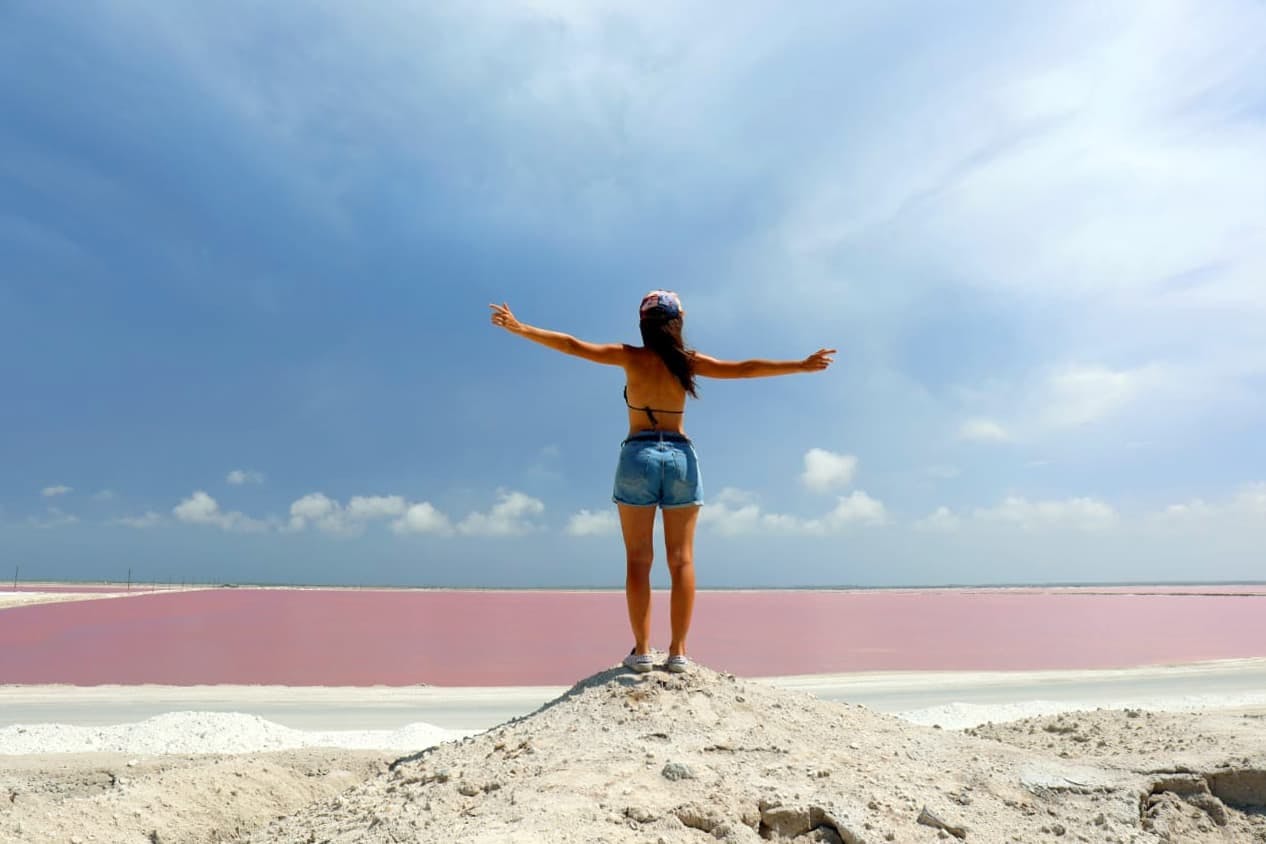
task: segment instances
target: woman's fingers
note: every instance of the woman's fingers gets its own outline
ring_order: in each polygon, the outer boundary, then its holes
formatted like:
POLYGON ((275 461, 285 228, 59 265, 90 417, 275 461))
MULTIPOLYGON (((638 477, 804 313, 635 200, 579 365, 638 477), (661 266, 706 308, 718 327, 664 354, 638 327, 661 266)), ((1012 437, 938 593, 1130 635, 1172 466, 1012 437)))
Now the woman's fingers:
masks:
POLYGON ((808 359, 811 367, 815 369, 826 369, 833 361, 830 356, 836 353, 837 350, 833 349, 822 348, 813 354, 808 359))

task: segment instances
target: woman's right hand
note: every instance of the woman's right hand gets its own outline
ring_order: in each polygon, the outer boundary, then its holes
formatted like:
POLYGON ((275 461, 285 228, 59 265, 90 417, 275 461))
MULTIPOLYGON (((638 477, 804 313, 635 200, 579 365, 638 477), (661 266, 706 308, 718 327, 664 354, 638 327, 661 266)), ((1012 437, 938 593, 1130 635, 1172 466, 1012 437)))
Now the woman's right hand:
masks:
POLYGON ((802 367, 807 372, 821 371, 827 369, 833 362, 832 356, 838 351, 835 349, 827 349, 823 348, 809 356, 802 361, 802 367))

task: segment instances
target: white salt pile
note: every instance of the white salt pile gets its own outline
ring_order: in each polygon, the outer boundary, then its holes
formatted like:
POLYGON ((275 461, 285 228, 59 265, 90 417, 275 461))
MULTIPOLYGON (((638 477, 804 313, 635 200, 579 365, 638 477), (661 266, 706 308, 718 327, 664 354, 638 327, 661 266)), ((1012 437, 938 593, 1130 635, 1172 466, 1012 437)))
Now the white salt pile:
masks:
POLYGON ((237 713, 196 712, 174 712, 123 725, 84 727, 59 724, 16 725, 0 728, 0 755, 100 752, 146 755, 175 754, 231 754, 324 747, 357 750, 411 751, 470 735, 477 731, 449 730, 424 723, 415 723, 396 730, 332 731, 308 731, 292 729, 253 715, 237 713))

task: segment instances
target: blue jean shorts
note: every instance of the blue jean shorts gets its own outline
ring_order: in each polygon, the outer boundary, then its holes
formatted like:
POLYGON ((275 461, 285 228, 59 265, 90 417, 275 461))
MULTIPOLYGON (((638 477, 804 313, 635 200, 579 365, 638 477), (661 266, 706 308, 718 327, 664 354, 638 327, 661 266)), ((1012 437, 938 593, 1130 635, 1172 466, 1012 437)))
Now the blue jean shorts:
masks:
POLYGON ((642 507, 660 507, 666 509, 703 505, 703 486, 697 455, 690 440, 681 434, 647 432, 633 435, 622 443, 614 482, 613 501, 619 504, 642 507))

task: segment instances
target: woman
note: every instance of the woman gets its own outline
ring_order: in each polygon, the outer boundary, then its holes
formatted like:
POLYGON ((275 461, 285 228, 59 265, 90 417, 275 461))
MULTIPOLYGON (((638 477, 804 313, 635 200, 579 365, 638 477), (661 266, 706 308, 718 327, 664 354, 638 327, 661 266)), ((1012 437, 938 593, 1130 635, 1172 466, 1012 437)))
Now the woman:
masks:
POLYGON ((666 669, 675 672, 686 671, 690 664, 686 654, 686 639, 692 615, 695 591, 693 540, 703 496, 697 456, 683 426, 686 395, 696 397, 696 376, 719 378, 750 378, 825 370, 832 362, 835 349, 821 349, 801 361, 746 360, 725 362, 686 348, 682 338, 683 309, 676 293, 657 289, 644 296, 638 312, 644 346, 588 343, 561 333, 519 323, 506 304, 490 306, 492 324, 553 349, 598 363, 623 367, 626 377, 625 400, 628 407, 629 435, 622 444, 612 497, 618 507, 626 554, 626 600, 635 645, 622 664, 638 673, 651 670, 654 661, 650 653, 651 568, 656 507, 663 510, 663 528, 671 581, 671 639, 666 669))

